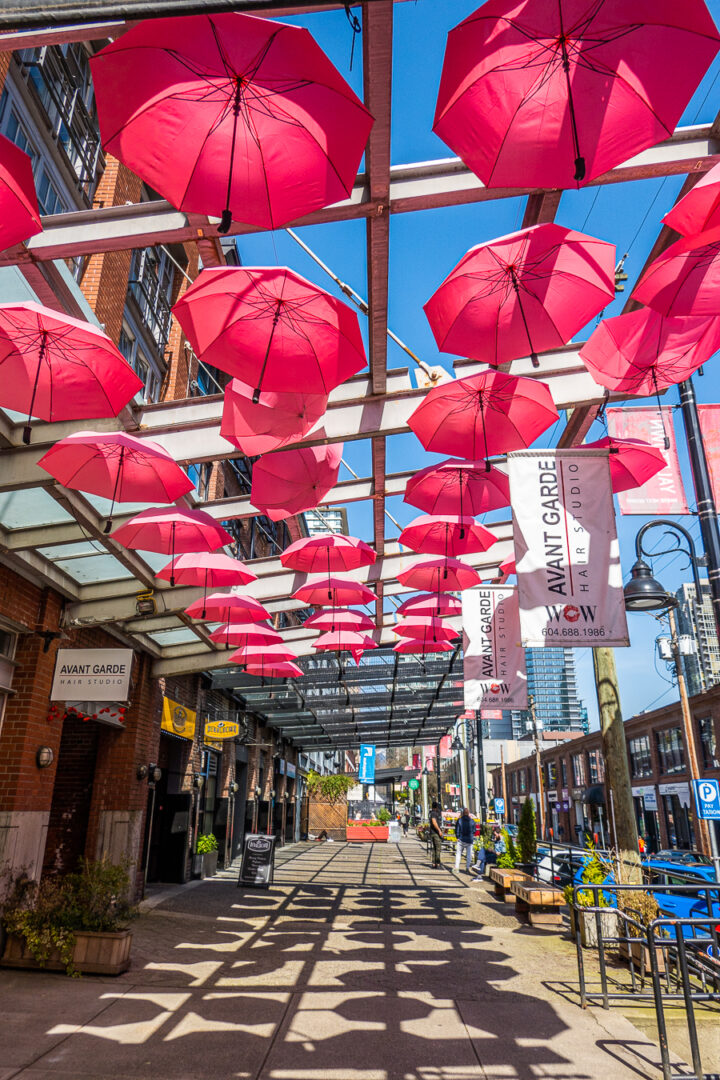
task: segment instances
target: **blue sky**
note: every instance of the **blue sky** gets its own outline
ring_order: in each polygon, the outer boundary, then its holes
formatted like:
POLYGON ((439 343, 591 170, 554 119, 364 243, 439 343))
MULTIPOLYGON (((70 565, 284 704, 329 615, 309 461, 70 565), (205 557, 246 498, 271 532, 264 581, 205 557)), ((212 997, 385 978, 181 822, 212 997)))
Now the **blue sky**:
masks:
MULTIPOLYGON (((519 228, 526 200, 520 198, 393 216, 391 226, 389 326, 425 361, 450 367, 453 358, 438 353, 421 306, 468 247, 519 228)), ((479 5, 471 0, 409 0, 395 5, 392 158, 393 165, 452 156, 448 148, 431 130, 447 32, 479 5)), ((619 257, 626 252, 627 289, 604 311, 606 316, 619 314, 657 235, 662 216, 674 202, 684 177, 669 178, 564 192, 556 221, 615 243, 619 257)), ((650 615, 629 615, 631 647, 615 651, 625 716, 657 704, 666 704, 678 697, 663 664, 654 665, 654 641, 661 628, 650 615)), ((346 282, 366 297, 365 226, 363 220, 302 229, 302 239, 346 282)), ((343 10, 287 19, 305 25, 360 96, 362 92, 362 49, 356 44, 353 71, 349 71, 351 31, 343 10)), ((333 293, 333 283, 284 232, 243 237, 238 248, 246 265, 288 265, 333 293)), ((720 108, 720 59, 716 59, 684 114, 683 124, 711 122, 720 108)), ((387 470, 393 472, 420 467, 435 459, 423 452, 412 434, 387 440, 387 470)), ((575 650, 581 695, 595 724, 597 716, 590 650, 575 650)), ((634 559, 634 536, 646 518, 617 516, 622 562, 626 577, 634 559)), ((681 558, 668 556, 656 560, 654 570, 668 588, 674 589, 691 575, 681 558)), ((372 504, 357 503, 347 507, 351 533, 372 540, 372 504)), ((695 381, 699 402, 720 400, 717 357, 695 381)), ((371 473, 369 442, 347 443, 344 458, 360 476, 371 473)), ((677 414, 676 427, 689 506, 694 507, 694 495, 687 463, 681 419, 677 414)), ((396 497, 387 501, 388 510, 404 525, 417 513, 396 497)), ((407 356, 390 341, 389 366, 407 367, 407 356)), ((681 518, 701 548, 697 517, 681 518)), ((720 24, 720 0, 709 0, 708 8, 720 24)), ((668 404, 677 404, 677 392, 671 389, 663 400, 668 404)), ((588 438, 598 438, 605 431, 596 423, 588 438)), ((387 537, 394 537, 393 526, 387 521, 387 537)), ((340 479, 348 479, 350 474, 341 468, 340 479)))

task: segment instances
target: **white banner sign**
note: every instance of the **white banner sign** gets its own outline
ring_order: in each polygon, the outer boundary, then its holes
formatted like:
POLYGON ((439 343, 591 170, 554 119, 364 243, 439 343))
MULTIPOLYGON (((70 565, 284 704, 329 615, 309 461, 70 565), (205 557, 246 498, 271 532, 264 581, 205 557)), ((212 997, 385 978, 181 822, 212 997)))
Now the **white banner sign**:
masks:
POLYGON ((520 609, 521 642, 526 647, 629 646, 607 450, 528 450, 508 454, 508 462, 520 609))
POLYGON ((57 655, 50 700, 87 702, 105 701, 122 702, 129 698, 133 651, 129 649, 59 649, 57 655))
POLYGON ((464 641, 464 704, 466 709, 527 708, 527 683, 524 651, 519 644, 520 634, 517 589, 504 586, 492 587, 484 586, 463 591, 462 596, 464 641))

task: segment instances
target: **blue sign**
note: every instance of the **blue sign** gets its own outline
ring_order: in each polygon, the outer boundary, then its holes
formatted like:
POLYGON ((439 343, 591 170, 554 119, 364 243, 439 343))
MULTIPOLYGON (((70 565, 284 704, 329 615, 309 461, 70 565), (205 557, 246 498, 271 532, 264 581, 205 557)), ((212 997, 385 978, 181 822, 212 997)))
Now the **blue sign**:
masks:
POLYGON ((364 744, 360 746, 359 783, 364 784, 373 784, 375 780, 375 765, 376 749, 375 745, 364 744))
POLYGON ((720 820, 720 781, 712 779, 693 780, 696 807, 699 819, 720 820))
POLYGON ((500 816, 504 816, 505 812, 505 802, 504 798, 494 798, 494 805, 495 813, 500 816))

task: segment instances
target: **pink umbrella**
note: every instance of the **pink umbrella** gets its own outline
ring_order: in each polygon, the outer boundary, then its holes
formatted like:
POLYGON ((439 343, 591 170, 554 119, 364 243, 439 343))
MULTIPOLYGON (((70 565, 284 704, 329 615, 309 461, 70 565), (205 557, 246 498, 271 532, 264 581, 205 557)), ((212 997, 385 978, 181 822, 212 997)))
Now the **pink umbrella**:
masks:
POLYGON ((473 568, 457 559, 451 558, 437 558, 435 559, 424 559, 416 561, 397 576, 400 583, 411 588, 426 590, 432 592, 447 592, 462 591, 481 583, 481 577, 473 568))
MULTIPOLYGON (((297 664, 290 661, 272 661, 268 663, 255 663, 246 665, 246 673, 255 676, 263 678, 296 678, 303 677, 304 673, 297 664)), ((233 655, 229 659, 237 663, 242 663, 245 661, 233 660, 233 655)))
POLYGON ((224 623, 230 623, 263 622, 271 617, 269 612, 257 601, 253 598, 232 593, 215 593, 192 602, 184 611, 190 618, 202 619, 206 618, 224 623))
MULTIPOLYGON (((169 580, 171 584, 192 585, 202 585, 205 598, 209 587, 241 585, 257 580, 257 576, 253 573, 241 562, 221 552, 204 553, 195 552, 179 556, 155 575, 158 579, 169 580)), ((202 618, 206 618, 203 611, 202 618)))
POLYGON ((720 226, 720 164, 717 164, 702 176, 691 190, 671 208, 662 220, 668 226, 684 236, 689 237, 720 226))
MULTIPOLYGON (((161 510, 153 508, 141 512, 111 533, 111 538, 127 548, 169 554, 172 561, 177 553, 182 553, 213 550, 233 542, 233 538, 215 519, 203 511, 186 509, 161 510)), ((174 586, 174 578, 171 574, 170 584, 174 586)))
POLYGON ((366 366, 366 357, 356 311, 286 267, 218 267, 205 269, 172 309, 197 354, 206 362, 242 379, 245 384, 254 386, 251 402, 260 403, 262 391, 293 391, 305 394, 324 395, 366 366))
POLYGON ((237 379, 232 379, 226 388, 220 432, 222 437, 250 457, 261 455, 298 440, 315 426, 327 409, 327 398, 324 394, 306 395, 298 392, 262 391, 257 403, 253 403, 253 389, 237 379))
POLYGON ((376 626, 375 622, 368 616, 361 612, 349 609, 337 609, 328 611, 322 610, 314 613, 304 621, 304 625, 309 628, 331 632, 338 630, 359 632, 365 630, 374 630, 376 626))
POLYGON ((462 615, 462 603, 454 597, 437 593, 418 594, 402 602, 397 609, 397 614, 407 616, 427 615, 441 617, 462 615))
POLYGON ((358 538, 337 533, 327 533, 301 538, 293 543, 281 553, 280 560, 283 566, 295 570, 310 573, 340 571, 346 571, 373 564, 376 560, 376 552, 367 544, 358 538))
POLYGON ((564 345, 614 298, 615 246, 549 221, 471 248, 423 307, 440 351, 457 353, 495 365, 530 355, 534 366, 540 365, 536 353, 564 345))
POLYGON ((720 284, 720 228, 715 228, 699 235, 678 240, 653 261, 644 273, 632 294, 632 298, 666 316, 716 316, 718 311, 717 295, 720 284))
POLYGON ((262 457, 253 467, 251 494, 251 503, 274 521, 317 507, 336 484, 343 451, 343 445, 338 443, 276 452, 262 457))
POLYGON ((499 567, 500 573, 507 576, 516 574, 516 567, 515 558, 511 557, 502 562, 499 567))
POLYGON ((242 14, 223 13, 142 21, 90 59, 104 147, 177 208, 204 215, 222 213, 220 232, 228 232, 232 218, 265 228, 275 228, 350 195, 373 119, 306 29, 242 14))
POLYGON ((126 432, 102 432, 85 431, 75 433, 59 441, 37 463, 58 480, 64 487, 106 497, 111 496, 111 507, 104 531, 110 532, 115 503, 144 501, 148 502, 171 503, 194 488, 193 482, 162 446, 149 440, 142 440, 126 432))
MULTIPOLYGON (((32 302, 0 304, 0 406, 38 417, 48 422, 116 416, 144 385, 116 347, 98 327, 32 302)), ((23 443, 30 443, 30 421, 23 430, 23 443)))
POLYGON ((608 171, 643 150, 670 136, 719 47, 718 34, 703 0, 634 0, 630 6, 625 0, 489 0, 449 33, 433 129, 489 187, 567 188, 608 171))
POLYGON ((444 653, 454 651, 455 646, 445 641, 433 641, 432 638, 422 638, 418 639, 406 638, 397 643, 392 649, 397 653, 427 654, 436 653, 444 653))
POLYGON ((472 517, 462 517, 454 515, 423 515, 414 519, 400 534, 399 543, 407 546, 418 552, 446 556, 456 556, 486 550, 497 541, 497 537, 489 530, 476 523, 472 517))
POLYGON ((641 440, 617 438, 610 436, 585 444, 587 449, 610 449, 609 460, 612 488, 613 492, 617 493, 639 487, 652 477, 667 467, 667 462, 661 450, 641 440))
POLYGON ((273 644, 247 645, 235 651, 230 658, 235 663, 261 664, 269 661, 271 663, 297 660, 297 654, 287 647, 288 646, 283 642, 273 644))
POLYGON ((377 597, 365 584, 338 577, 329 576, 314 582, 308 582, 293 592, 292 597, 308 605, 323 607, 340 607, 347 604, 360 603, 366 604, 373 603, 377 597))
POLYGON ((411 415, 408 424, 426 450, 474 459, 528 447, 540 434, 559 419, 548 385, 532 379, 516 377, 497 371, 488 371, 433 387, 411 415))
POLYGON ((411 615, 400 621, 392 628, 393 632, 403 637, 418 639, 426 637, 434 641, 450 641, 459 637, 460 632, 449 626, 439 617, 419 615, 411 615))
POLYGON ((213 641, 237 647, 242 647, 250 645, 278 644, 283 642, 282 636, 269 627, 260 623, 226 623, 212 631, 209 637, 213 641))
POLYGON ((452 458, 435 465, 429 466, 419 471, 407 482, 404 501, 431 514, 468 514, 476 516, 510 505, 510 494, 507 474, 494 467, 488 469, 486 461, 467 461, 452 458))
POLYGON ((313 644, 313 648, 318 651, 349 651, 357 663, 365 650, 378 648, 377 643, 368 635, 348 630, 336 630, 338 631, 323 633, 313 644))
POLYGON ((0 249, 4 250, 42 231, 30 156, 25 153, 8 138, 0 135, 0 249))

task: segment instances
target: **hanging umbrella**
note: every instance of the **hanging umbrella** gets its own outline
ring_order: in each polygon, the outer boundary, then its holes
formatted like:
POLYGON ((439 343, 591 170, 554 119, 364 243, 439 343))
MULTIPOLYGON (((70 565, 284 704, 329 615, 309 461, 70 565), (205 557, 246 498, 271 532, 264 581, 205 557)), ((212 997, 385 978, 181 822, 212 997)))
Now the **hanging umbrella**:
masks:
POLYGON ((439 617, 420 615, 409 615, 392 627, 394 633, 403 637, 418 639, 426 637, 434 641, 450 641, 459 637, 460 632, 447 624, 439 617))
POLYGON ((29 418, 35 416, 47 421, 91 419, 116 416, 144 385, 107 336, 96 326, 32 302, 0 304, 0 406, 26 413, 29 419, 23 431, 23 442, 29 445, 31 433, 29 418))
POLYGON ((173 311, 195 351, 205 362, 241 379, 246 385, 254 387, 250 402, 260 404, 263 391, 297 392, 325 396, 335 387, 364 368, 367 362, 356 311, 286 267, 217 267, 205 269, 175 305, 173 311))
POLYGON ((653 476, 667 467, 667 462, 661 450, 641 440, 608 436, 584 445, 586 449, 609 449, 609 461, 612 489, 616 493, 640 487, 653 476))
POLYGON ((293 661, 297 659, 297 654, 290 649, 284 642, 255 645, 247 645, 235 651, 230 658, 233 662, 254 664, 259 665, 266 662, 277 663, 275 662, 293 661))
MULTIPOLYGON (((247 674, 263 678, 299 678, 304 676, 304 673, 297 664, 290 661, 273 661, 266 663, 247 663, 245 669, 247 674)), ((238 663, 242 663, 245 661, 236 660, 232 661, 238 663)), ((228 659, 233 660, 232 656, 228 659)))
POLYGON ((420 559, 397 575, 400 583, 411 588, 426 590, 432 592, 451 592, 465 590, 481 583, 481 577, 473 568, 457 559, 451 558, 420 559))
POLYGON ((703 0, 679 3, 674 0, 589 0, 489 0, 449 33, 433 129, 488 187, 565 188, 593 179, 671 135, 720 45, 717 32, 703 0))
POLYGON ((215 593, 192 602, 185 610, 185 614, 192 618, 201 619, 205 618, 223 623, 230 623, 263 622, 271 617, 269 613, 256 599, 232 593, 215 593))
POLYGON ((500 573, 509 576, 516 573, 516 564, 514 556, 507 559, 502 562, 499 567, 500 573))
MULTIPOLYGON (((164 510, 153 508, 140 512, 111 533, 111 538, 129 549, 169 554, 172 561, 177 553, 211 551, 233 542, 232 536, 208 514, 199 510, 182 509, 164 510)), ((174 585, 174 577, 171 573, 170 584, 174 585)))
POLYGON ((229 646, 242 647, 251 645, 278 644, 283 642, 282 636, 270 627, 259 623, 224 623, 209 634, 212 641, 222 643, 229 646))
POLYGON ((427 451, 452 454, 470 459, 508 452, 527 447, 544 431, 559 419, 549 387, 534 379, 517 377, 497 371, 486 371, 479 374, 439 385, 431 389, 409 418, 408 424, 427 451))
POLYGON ((4 250, 21 242, 42 231, 39 211, 30 157, 5 136, 0 136, 0 250, 4 250))
POLYGON ((251 493, 251 503, 272 520, 276 521, 317 507, 336 484, 344 446, 338 443, 276 452, 263 457, 253 466, 251 493))
POLYGON ((126 432, 103 432, 81 431, 58 441, 37 463, 58 480, 64 487, 105 497, 111 497, 111 507, 104 531, 109 532, 112 526, 113 510, 116 502, 148 502, 171 503, 193 489, 193 482, 162 446, 149 440, 142 440, 126 432))
POLYGON ((476 523, 473 518, 454 515, 423 515, 414 519, 400 534, 399 543, 421 553, 446 556, 455 556, 487 550, 497 541, 497 537, 489 530, 476 523))
MULTIPOLYGON (((194 552, 179 556, 155 575, 159 579, 182 585, 197 585, 203 587, 203 594, 206 598, 208 588, 246 584, 257 579, 256 575, 252 572, 240 561, 220 552, 194 552)), ((202 618, 206 618, 203 611, 202 618)))
POLYGON ((297 392, 262 391, 257 403, 253 403, 253 389, 238 379, 232 379, 226 386, 220 432, 221 436, 249 457, 264 454, 300 439, 312 429, 327 410, 327 398, 324 394, 307 395, 297 392))
POLYGON ((376 553, 369 545, 358 538, 337 533, 326 533, 302 538, 294 542, 280 554, 280 560, 283 566, 295 570, 309 573, 341 571, 346 571, 373 564, 376 560, 376 553))
POLYGON ((292 597, 308 605, 323 607, 340 607, 347 604, 360 603, 366 604, 374 603, 376 596, 367 586, 359 582, 334 576, 328 576, 317 581, 308 582, 293 592, 292 597))
POLYGON ((103 146, 177 208, 202 215, 223 213, 219 232, 227 232, 233 218, 263 228, 275 228, 350 195, 373 119, 306 29, 242 14, 223 13, 144 20, 90 59, 103 146))
POLYGON ((409 598, 399 605, 396 614, 405 616, 426 615, 441 617, 462 615, 462 603, 454 597, 438 593, 426 593, 409 598))
POLYGON ((420 470, 407 482, 404 501, 431 514, 454 514, 476 516, 510 505, 510 494, 507 474, 494 467, 488 468, 486 461, 467 461, 452 458, 420 470))
POLYGON ((377 644, 372 638, 365 634, 348 630, 338 630, 330 632, 326 632, 319 636, 313 644, 313 648, 317 651, 334 651, 338 652, 349 651, 357 664, 365 650, 378 648, 377 644))
POLYGON ((720 226, 720 164, 718 164, 703 174, 691 190, 671 208, 662 220, 668 226, 683 236, 690 237, 720 226))
POLYGON ((423 307, 439 349, 496 365, 530 355, 534 366, 539 366, 537 353, 564 345, 614 298, 615 246, 551 222, 537 225, 471 248, 423 307))
POLYGON ((681 239, 675 242, 650 264, 633 291, 632 298, 666 316, 716 316, 718 311, 717 295, 720 284, 720 226, 697 236, 681 239))
POLYGON ((375 622, 368 616, 361 612, 349 609, 337 609, 328 611, 322 610, 314 613, 305 620, 304 625, 309 628, 330 632, 338 630, 359 632, 366 630, 374 630, 376 626, 375 622))
POLYGON ((457 647, 446 641, 433 641, 432 638, 422 638, 418 639, 406 638, 397 643, 392 649, 397 653, 408 653, 424 655, 434 653, 444 653, 453 651, 457 647))

